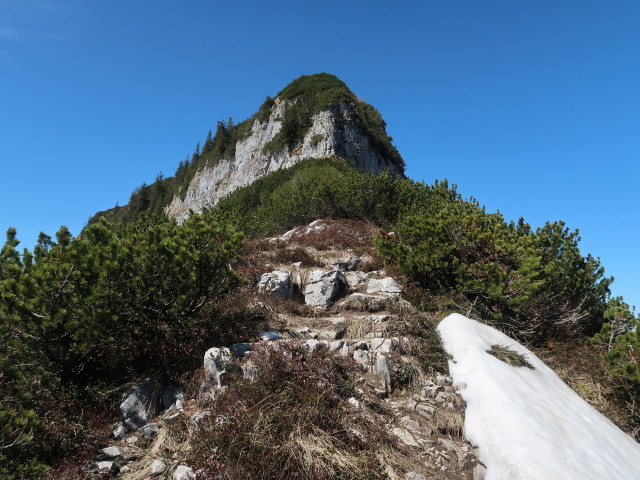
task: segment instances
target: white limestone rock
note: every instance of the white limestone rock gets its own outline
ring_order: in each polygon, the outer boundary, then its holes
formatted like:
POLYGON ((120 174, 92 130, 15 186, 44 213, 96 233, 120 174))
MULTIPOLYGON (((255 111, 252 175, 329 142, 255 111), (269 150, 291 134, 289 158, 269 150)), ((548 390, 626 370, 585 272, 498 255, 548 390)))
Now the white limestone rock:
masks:
POLYGON ((386 392, 391 392, 392 388, 391 387, 390 366, 387 357, 381 353, 377 353, 376 355, 375 372, 378 376, 381 382, 382 386, 386 392))
POLYGON ((180 465, 175 470, 173 474, 173 480, 195 480, 196 476, 192 469, 188 466, 180 465))
POLYGON ((114 459, 119 457, 123 455, 122 454, 121 450, 116 446, 111 446, 103 449, 102 448, 102 452, 107 458, 114 459))
POLYGON ((164 472, 165 468, 166 470, 166 465, 163 460, 159 459, 155 459, 152 463, 150 468, 151 470, 151 475, 154 476, 159 475, 164 472))
POLYGON ((386 353, 390 353, 393 348, 393 340, 390 338, 373 338, 369 340, 369 348, 374 351, 386 353))
POLYGON ((356 362, 361 366, 363 370, 367 370, 369 366, 369 355, 367 350, 364 350, 358 349, 354 351, 353 357, 356 362))
POLYGON ((258 284, 258 293, 270 293, 285 298, 292 298, 294 286, 291 273, 289 270, 283 269, 281 270, 276 270, 262 275, 258 284))
POLYGON ((314 270, 309 275, 305 290, 305 303, 317 307, 328 309, 332 304, 334 300, 346 286, 347 282, 344 273, 337 270, 330 271, 314 270))
POLYGON ((225 347, 221 348, 217 347, 212 347, 204 354, 204 366, 206 377, 200 388, 201 393, 208 393, 214 396, 226 386, 226 374, 239 368, 233 361, 230 349, 225 347))
POLYGON ((383 279, 369 279, 367 287, 367 293, 371 294, 380 293, 390 295, 399 295, 402 291, 401 287, 392 277, 387 277, 383 279))

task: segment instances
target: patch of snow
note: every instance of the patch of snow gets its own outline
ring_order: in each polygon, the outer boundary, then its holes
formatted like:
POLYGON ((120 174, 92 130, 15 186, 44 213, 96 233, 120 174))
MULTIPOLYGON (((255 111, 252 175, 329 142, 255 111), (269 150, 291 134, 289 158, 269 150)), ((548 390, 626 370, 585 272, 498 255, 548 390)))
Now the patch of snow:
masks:
POLYGON ((562 381, 559 377, 530 351, 512 339, 493 328, 457 314, 452 314, 439 323, 438 328, 445 349, 453 358, 449 363, 450 372, 459 393, 467 404, 464 429, 466 438, 479 448, 479 459, 487 468, 486 480, 546 480, 555 479, 640 480, 640 445, 582 399, 562 381), (513 367, 486 352, 495 344, 504 346, 523 355, 534 368, 513 367))

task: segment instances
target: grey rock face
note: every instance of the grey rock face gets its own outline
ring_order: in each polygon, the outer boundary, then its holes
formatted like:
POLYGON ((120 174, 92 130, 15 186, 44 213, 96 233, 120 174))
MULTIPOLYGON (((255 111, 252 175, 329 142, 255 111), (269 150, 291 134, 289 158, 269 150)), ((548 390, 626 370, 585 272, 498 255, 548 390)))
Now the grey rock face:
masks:
POLYGON ((180 222, 187 218, 190 210, 197 212, 213 206, 222 198, 239 188, 250 184, 262 176, 283 168, 290 167, 303 160, 313 158, 322 158, 338 156, 348 161, 355 167, 365 172, 379 174, 386 169, 393 174, 403 174, 402 169, 391 163, 370 145, 369 137, 361 131, 353 106, 346 104, 331 107, 314 115, 312 119, 312 126, 306 134, 301 145, 291 151, 285 148, 279 152, 268 154, 263 151, 265 145, 275 137, 282 127, 286 103, 277 99, 269 119, 265 122, 255 121, 250 136, 236 143, 235 155, 212 166, 206 167, 195 175, 189 186, 184 201, 177 194, 165 211, 169 216, 174 217, 180 222))
POLYGON ((124 418, 124 423, 130 430, 134 431, 147 424, 149 420, 160 413, 161 409, 161 398, 160 391, 157 381, 151 378, 148 378, 135 387, 133 391, 129 394, 121 404, 120 409, 124 418))
POLYGON ((258 286, 259 293, 270 292, 284 298, 291 298, 293 294, 293 283, 290 270, 278 270, 268 273, 264 273, 261 277, 258 286))
POLYGON ((334 300, 347 285, 346 277, 343 272, 336 270, 331 271, 313 270, 309 276, 305 290, 305 303, 314 306, 327 309, 331 306, 334 300))

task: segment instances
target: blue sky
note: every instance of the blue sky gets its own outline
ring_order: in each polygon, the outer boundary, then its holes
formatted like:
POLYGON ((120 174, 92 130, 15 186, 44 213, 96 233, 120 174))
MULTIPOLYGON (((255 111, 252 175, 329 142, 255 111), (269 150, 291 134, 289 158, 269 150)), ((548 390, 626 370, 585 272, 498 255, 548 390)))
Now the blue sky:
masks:
POLYGON ((607 274, 616 277, 612 293, 640 307, 639 202, 636 191, 640 167, 640 2, 572 0, 401 1, 245 2, 179 1, 0 0, 0 190, 3 194, 0 229, 15 226, 24 246, 32 247, 40 230, 52 234, 64 223, 76 235, 95 211, 126 203, 132 190, 143 182, 152 182, 159 171, 169 176, 219 120, 232 116, 237 122, 251 116, 267 95, 273 96, 298 75, 329 71, 344 80, 356 94, 379 108, 414 180, 446 179, 458 185, 461 193, 514 220, 522 216, 536 228, 548 220, 562 220, 582 232, 582 251, 601 258, 607 274))

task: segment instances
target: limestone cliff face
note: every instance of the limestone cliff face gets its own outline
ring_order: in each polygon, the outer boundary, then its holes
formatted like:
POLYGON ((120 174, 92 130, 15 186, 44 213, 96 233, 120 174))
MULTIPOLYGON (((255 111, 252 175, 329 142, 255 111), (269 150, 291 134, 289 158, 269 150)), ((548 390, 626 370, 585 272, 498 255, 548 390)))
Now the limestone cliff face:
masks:
POLYGON ((239 188, 250 184, 259 178, 278 169, 289 167, 305 159, 337 156, 349 161, 352 165, 367 173, 379 174, 386 170, 395 175, 404 175, 403 169, 386 158, 370 144, 369 136, 361 131, 360 121, 353 107, 348 104, 332 105, 327 109, 314 115, 312 125, 301 143, 290 151, 286 146, 280 151, 270 155, 263 151, 266 144, 276 136, 282 127, 282 120, 286 106, 286 101, 276 100, 268 120, 264 122, 256 120, 248 137, 237 142, 235 155, 212 166, 205 167, 196 174, 189 185, 184 201, 177 194, 166 209, 167 215, 174 217, 180 222, 188 216, 190 210, 197 212, 213 206, 222 198, 239 188))

